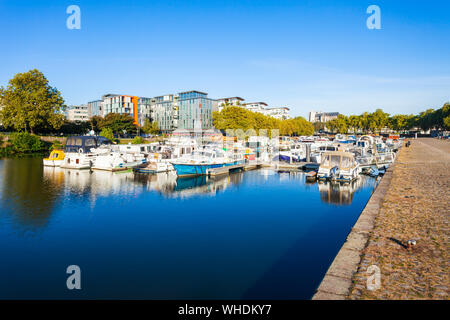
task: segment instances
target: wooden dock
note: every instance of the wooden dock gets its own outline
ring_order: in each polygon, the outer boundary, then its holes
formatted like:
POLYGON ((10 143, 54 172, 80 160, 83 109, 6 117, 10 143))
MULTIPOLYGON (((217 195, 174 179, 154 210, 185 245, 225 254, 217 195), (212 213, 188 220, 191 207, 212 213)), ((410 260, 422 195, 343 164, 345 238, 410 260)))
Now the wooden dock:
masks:
POLYGON ((227 174, 228 174, 233 171, 248 171, 270 166, 270 165, 263 163, 249 163, 245 164, 239 164, 235 165, 209 169, 207 171, 207 175, 211 177, 227 174))
POLYGON ((303 162, 291 163, 293 164, 279 162, 274 164, 273 165, 276 170, 291 171, 303 170, 306 167, 307 170, 309 165, 310 168, 311 166, 311 170, 316 167, 318 168, 318 164, 310 162, 303 162))

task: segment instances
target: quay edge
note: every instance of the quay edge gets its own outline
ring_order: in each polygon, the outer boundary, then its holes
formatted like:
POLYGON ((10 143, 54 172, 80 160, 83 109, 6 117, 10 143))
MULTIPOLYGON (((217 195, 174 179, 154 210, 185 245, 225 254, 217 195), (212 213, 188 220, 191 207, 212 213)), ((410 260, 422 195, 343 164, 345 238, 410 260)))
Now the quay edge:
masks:
POLYGON ((311 300, 344 300, 350 292, 353 276, 357 271, 361 260, 362 252, 367 245, 370 233, 373 229, 375 220, 379 212, 379 209, 382 203, 391 183, 395 161, 387 170, 366 205, 335 258, 331 264, 311 300))

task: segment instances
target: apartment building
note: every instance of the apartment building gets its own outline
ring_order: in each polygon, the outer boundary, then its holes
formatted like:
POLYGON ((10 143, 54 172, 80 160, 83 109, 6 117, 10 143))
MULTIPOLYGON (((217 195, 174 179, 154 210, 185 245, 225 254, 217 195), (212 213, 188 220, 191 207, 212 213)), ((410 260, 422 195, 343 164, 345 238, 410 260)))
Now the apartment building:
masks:
POLYGON ((243 101, 245 101, 246 100, 240 97, 227 97, 229 98, 225 98, 217 99, 218 111, 220 111, 223 109, 224 105, 228 105, 227 104, 234 106, 241 106, 243 105, 243 101))
POLYGON ((96 101, 92 101, 88 102, 88 112, 90 117, 97 116, 103 116, 103 100, 94 100, 96 101))
POLYGON ((89 112, 89 108, 87 104, 85 105, 81 105, 77 106, 73 105, 66 108, 65 113, 66 119, 70 121, 88 121, 90 117, 89 112))
POLYGON ((218 110, 217 100, 208 98, 207 93, 193 90, 193 91, 182 92, 178 94, 179 115, 178 128, 188 130, 200 129, 204 130, 213 128, 212 112, 218 110))
POLYGON ((284 120, 288 119, 290 118, 289 111, 290 113, 290 109, 286 107, 276 107, 272 108, 267 108, 262 111, 263 114, 277 119, 284 120))
POLYGON ((127 95, 107 94, 103 96, 103 114, 106 115, 110 113, 128 114, 134 118, 134 123, 141 126, 144 124, 145 118, 151 118, 152 108, 152 99, 150 98, 140 97, 127 95))
POLYGON ((171 94, 160 96, 153 98, 153 104, 152 108, 153 110, 153 114, 152 119, 157 122, 159 127, 162 132, 167 133, 172 131, 178 128, 178 96, 171 94))
POLYGON ((326 122, 337 118, 339 114, 339 112, 321 112, 311 111, 309 114, 309 121, 314 123, 315 122, 320 122, 324 123, 326 122))

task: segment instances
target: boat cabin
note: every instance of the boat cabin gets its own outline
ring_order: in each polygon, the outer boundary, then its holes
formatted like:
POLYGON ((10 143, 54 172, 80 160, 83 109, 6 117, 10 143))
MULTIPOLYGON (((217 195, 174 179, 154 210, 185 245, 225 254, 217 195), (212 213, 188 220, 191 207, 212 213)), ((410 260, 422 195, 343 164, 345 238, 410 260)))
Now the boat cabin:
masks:
POLYGON ((89 153, 92 149, 96 148, 101 145, 106 144, 111 144, 111 141, 104 137, 88 136, 72 136, 67 139, 64 152, 67 153, 89 153))
POLYGON ((322 168, 326 168, 330 169, 334 167, 337 167, 344 170, 354 168, 357 164, 353 154, 349 152, 335 151, 331 152, 327 152, 322 155, 322 161, 320 167, 322 168))

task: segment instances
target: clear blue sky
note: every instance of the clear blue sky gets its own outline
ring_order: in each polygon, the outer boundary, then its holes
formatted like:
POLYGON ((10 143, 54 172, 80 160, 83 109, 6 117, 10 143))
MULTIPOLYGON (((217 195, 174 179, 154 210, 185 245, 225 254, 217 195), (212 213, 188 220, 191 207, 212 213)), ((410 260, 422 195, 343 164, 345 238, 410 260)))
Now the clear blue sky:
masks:
POLYGON ((336 111, 346 114, 357 114, 380 107, 389 113, 416 113, 430 107, 439 108, 450 98, 450 1, 375 0, 365 1, 323 1, 317 0, 278 1, 253 0, 237 1, 196 0, 184 1, 160 0, 142 1, 50 1, 36 0, 30 1, 0 0, 0 85, 5 86, 13 74, 37 68, 44 72, 51 84, 59 89, 68 104, 78 104, 97 99, 104 93, 119 93, 149 97, 193 89, 205 91, 213 98, 240 96, 249 101, 265 101, 272 106, 289 106, 293 115, 306 115, 311 110, 336 111), (66 29, 66 9, 71 3, 81 7, 81 30, 66 29), (370 30, 366 28, 367 8, 372 3, 381 8, 381 30, 370 30))

